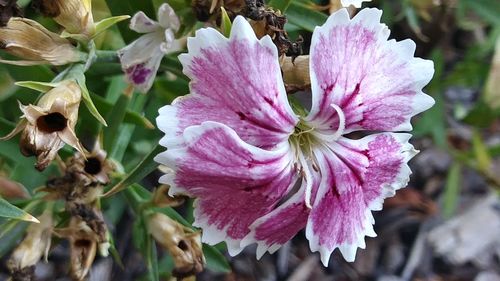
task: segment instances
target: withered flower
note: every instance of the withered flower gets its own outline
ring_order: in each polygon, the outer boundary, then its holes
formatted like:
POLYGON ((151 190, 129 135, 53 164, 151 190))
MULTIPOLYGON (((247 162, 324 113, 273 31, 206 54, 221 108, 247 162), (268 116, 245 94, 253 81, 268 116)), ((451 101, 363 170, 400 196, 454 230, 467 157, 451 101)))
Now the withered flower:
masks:
POLYGON ((36 263, 43 257, 47 257, 51 242, 53 222, 51 210, 46 210, 39 218, 40 224, 33 223, 28 227, 26 236, 14 251, 7 263, 13 281, 22 280, 32 280, 36 263))
POLYGON ((97 253, 98 245, 98 235, 88 226, 86 222, 79 218, 74 216, 70 219, 70 223, 67 228, 59 229, 55 229, 54 232, 57 236, 68 239, 70 244, 70 272, 72 280, 84 280, 88 273, 93 263, 97 253))
POLYGON ((51 17, 59 24, 64 27, 67 32, 71 34, 81 34, 89 38, 95 33, 95 26, 91 10, 91 0, 38 0, 33 4, 46 16, 51 17))
POLYGON ((55 65, 62 65, 83 60, 85 55, 81 53, 66 39, 62 38, 57 34, 50 31, 35 21, 26 18, 12 17, 5 27, 0 27, 0 48, 5 50, 8 53, 23 59, 18 61, 0 60, 0 62, 4 63, 20 65, 28 65, 48 63, 55 65))
POLYGON ((161 185, 154 191, 153 196, 152 203, 156 206, 161 208, 162 207, 175 207, 179 206, 184 203, 184 202, 187 197, 183 196, 177 196, 173 197, 168 194, 170 186, 166 185, 161 185))
POLYGON ((147 226, 149 231, 156 241, 170 253, 174 260, 175 267, 172 273, 172 275, 178 278, 182 278, 193 275, 202 271, 205 265, 205 261, 202 250, 201 237, 201 233, 193 231, 189 228, 185 227, 161 213, 154 213, 149 218, 147 226))
POLYGON ((78 116, 78 110, 81 98, 81 91, 79 86, 73 81, 67 80, 60 83, 41 97, 37 105, 20 106, 23 113, 22 119, 15 129, 8 135, 0 140, 8 139, 22 131, 20 143, 21 152, 26 156, 37 156, 36 168, 43 171, 55 157, 59 149, 63 147, 65 143, 70 145, 76 149, 81 153, 84 151, 74 131, 78 116))
POLYGON ((99 142, 97 141, 91 153, 85 156, 79 152, 73 157, 68 160, 66 166, 66 172, 71 174, 75 177, 79 184, 87 186, 92 185, 105 185, 109 183, 109 174, 113 171, 114 167, 110 161, 106 159, 107 153, 101 147, 99 142))

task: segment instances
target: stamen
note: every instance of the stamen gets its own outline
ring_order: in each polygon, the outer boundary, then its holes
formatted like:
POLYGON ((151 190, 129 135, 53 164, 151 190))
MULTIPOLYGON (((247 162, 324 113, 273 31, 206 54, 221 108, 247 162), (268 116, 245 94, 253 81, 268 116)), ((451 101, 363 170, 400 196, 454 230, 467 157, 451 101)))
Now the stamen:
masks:
POLYGON ((344 133, 346 124, 345 121, 345 116, 341 108, 337 105, 333 103, 329 105, 336 111, 339 118, 339 125, 337 130, 334 134, 330 135, 320 134, 322 133, 315 132, 315 135, 323 140, 330 142, 338 140, 344 133))
POLYGON ((300 164, 302 169, 303 169, 305 176, 303 180, 307 181, 306 182, 305 191, 305 204, 307 208, 312 209, 311 201, 312 193, 312 180, 311 173, 309 169, 306 161, 304 158, 303 154, 299 152, 299 156, 298 154, 300 164))

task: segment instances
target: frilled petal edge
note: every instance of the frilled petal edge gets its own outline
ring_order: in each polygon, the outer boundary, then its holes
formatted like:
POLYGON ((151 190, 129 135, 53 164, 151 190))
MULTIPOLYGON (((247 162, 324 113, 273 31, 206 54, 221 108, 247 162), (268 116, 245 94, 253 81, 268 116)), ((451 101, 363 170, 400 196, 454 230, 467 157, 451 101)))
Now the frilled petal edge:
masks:
POLYGON ((396 190, 406 186, 411 172, 407 163, 416 153, 412 145, 408 143, 410 134, 383 133, 369 136, 359 140, 351 140, 343 137, 337 142, 316 149, 315 153, 322 179, 306 227, 306 236, 309 241, 311 250, 320 252, 322 263, 327 266, 331 254, 337 247, 347 261, 354 261, 357 248, 365 248, 364 236, 376 236, 373 227, 374 221, 371 211, 376 210, 381 210, 384 199, 395 194, 396 190))
POLYGON ((154 160, 173 169, 173 173, 163 176, 159 182, 171 185, 171 194, 183 193, 197 198, 195 202, 195 220, 194 225, 203 229, 203 241, 210 244, 216 244, 223 241, 227 242, 230 254, 235 255, 242 249, 240 242, 250 231, 249 226, 257 219, 272 211, 276 205, 289 191, 297 180, 298 175, 294 171, 291 154, 287 142, 280 144, 277 149, 269 151, 258 148, 245 142, 230 128, 222 124, 214 122, 205 122, 201 125, 188 127, 176 143, 171 143, 168 150, 158 155, 154 160))
POLYGON ((185 74, 191 79, 189 95, 176 99, 173 103, 160 109, 160 115, 157 120, 158 128, 167 133, 164 142, 168 142, 168 138, 175 138, 183 132, 185 128, 194 125, 198 125, 205 121, 213 121, 222 123, 234 129, 245 142, 260 147, 271 148, 287 139, 298 120, 288 102, 281 75, 276 48, 269 36, 257 39, 250 25, 245 18, 238 16, 233 23, 230 38, 226 38, 215 29, 209 28, 197 30, 194 38, 188 38, 188 53, 179 56, 185 74))
POLYGON ((375 9, 363 9, 351 20, 346 9, 341 9, 330 16, 324 25, 315 29, 311 43, 310 62, 312 91, 313 95, 312 107, 307 119, 311 124, 324 134, 331 134, 338 130, 340 116, 338 111, 330 105, 334 104, 340 108, 345 118, 345 133, 358 130, 385 131, 408 131, 412 129, 410 118, 434 105, 434 99, 422 92, 422 88, 431 80, 434 72, 433 62, 414 57, 415 43, 410 40, 398 41, 388 39, 390 33, 386 25, 380 23, 382 11, 375 9))

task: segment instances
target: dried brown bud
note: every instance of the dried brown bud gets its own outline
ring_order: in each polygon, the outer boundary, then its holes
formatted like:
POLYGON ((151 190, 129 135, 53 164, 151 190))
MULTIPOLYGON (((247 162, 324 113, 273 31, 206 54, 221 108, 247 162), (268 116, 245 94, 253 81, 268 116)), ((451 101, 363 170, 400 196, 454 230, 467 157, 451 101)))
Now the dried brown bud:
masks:
POLYGON ((13 280, 22 280, 21 278, 27 279, 34 274, 34 267, 39 260, 44 256, 47 257, 51 242, 53 222, 51 211, 46 211, 39 218, 40 224, 32 223, 27 229, 25 238, 23 240, 13 252, 7 264, 13 278, 13 280))
POLYGON ((44 15, 54 18, 55 21, 65 28, 68 33, 73 34, 84 34, 87 38, 92 36, 95 32, 95 26, 91 10, 91 0, 38 0, 33 3, 44 15))
POLYGON ((107 153, 100 147, 100 143, 97 141, 91 153, 85 156, 80 153, 76 153, 74 157, 70 158, 67 162, 66 167, 66 173, 71 173, 78 183, 85 186, 96 185, 105 185, 109 183, 109 174, 114 170, 114 166, 110 161, 106 159, 107 153))
POLYGON ((37 156, 36 168, 39 170, 44 170, 56 156, 58 151, 63 147, 65 143, 70 145, 82 153, 84 153, 80 143, 74 131, 78 116, 78 110, 81 98, 81 91, 76 82, 67 80, 62 82, 57 86, 43 95, 36 106, 32 105, 26 106, 20 105, 21 110, 24 114, 23 119, 11 133, 2 139, 9 139, 22 130, 20 144, 21 152, 26 156, 37 156))
POLYGON ((169 195, 168 194, 169 188, 171 188, 167 185, 161 185, 160 187, 156 189, 153 195, 153 204, 158 207, 175 207, 180 205, 184 203, 184 202, 187 197, 181 196, 177 196, 173 197, 169 195))
POLYGON ((98 249, 102 256, 108 256, 109 243, 105 238, 103 242, 101 237, 102 236, 94 231, 85 220, 78 216, 71 216, 69 227, 61 229, 55 229, 54 233, 59 236, 68 239, 70 243, 70 273, 73 280, 84 280, 88 273, 95 259, 98 249))
POLYGON ((5 27, 0 27, 0 45, 6 52, 25 60, 23 61, 12 61, 0 60, 0 62, 21 65, 27 65, 48 63, 55 65, 62 65, 83 60, 84 55, 77 50, 67 39, 62 38, 57 34, 50 31, 35 21, 24 18, 12 17, 5 27))
POLYGON ((201 234, 181 225, 164 214, 156 213, 149 217, 148 224, 148 229, 156 241, 164 247, 170 253, 174 260, 175 267, 172 274, 176 277, 181 278, 193 275, 202 271, 205 265, 205 261, 202 250, 201 238, 201 234))
POLYGON ((26 190, 24 186, 17 182, 12 181, 7 178, 0 176, 0 196, 5 198, 8 199, 25 199, 30 197, 29 193, 26 190))
POLYGON ((298 87, 307 87, 311 84, 310 80, 309 69, 309 56, 299 56, 295 58, 289 57, 284 57, 281 64, 283 75, 283 79, 286 85, 298 87))

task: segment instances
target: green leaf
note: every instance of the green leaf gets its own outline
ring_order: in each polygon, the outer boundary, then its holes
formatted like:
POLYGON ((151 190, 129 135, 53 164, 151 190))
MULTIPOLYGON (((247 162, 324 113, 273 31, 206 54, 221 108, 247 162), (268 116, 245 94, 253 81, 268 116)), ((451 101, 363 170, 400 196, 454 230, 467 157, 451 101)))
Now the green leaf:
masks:
POLYGON ((202 248, 207 264, 207 268, 215 272, 221 272, 226 273, 231 271, 231 268, 227 261, 227 259, 221 254, 219 250, 212 246, 205 244, 203 244, 203 248, 202 248))
POLYGON ((122 21, 130 18, 130 16, 128 15, 123 15, 121 16, 116 16, 107 18, 102 20, 97 23, 96 24, 96 31, 93 37, 95 37, 97 36, 112 26, 122 21))
POLYGON ((104 196, 108 197, 116 193, 121 191, 131 185, 138 182, 155 170, 159 165, 154 161, 154 157, 165 149, 157 144, 150 153, 122 180, 108 191, 104 196))
POLYGON ((487 148, 482 139, 479 133, 475 130, 473 132, 472 140, 472 144, 475 155, 475 156, 477 163, 478 169, 483 172, 488 173, 491 166, 492 161, 487 148))
POLYGON ((224 7, 221 6, 221 18, 222 16, 221 24, 221 28, 220 28, 224 36, 229 38, 231 30, 232 24, 230 19, 229 16, 224 8, 224 7))
MULTIPOLYGON (((133 111, 127 110, 124 117, 123 122, 138 125, 148 129, 154 129, 155 127, 148 119, 138 113, 133 111)), ((93 93, 89 93, 94 103, 99 110, 101 112, 105 115, 107 115, 114 109, 114 104, 107 101, 102 97, 93 93)))
POLYGON ((10 218, 13 219, 39 223, 38 219, 37 219, 23 210, 11 204, 2 198, 0 196, 0 217, 10 218))
POLYGON ((446 182, 443 207, 443 213, 444 217, 448 218, 452 216, 456 209, 457 204, 460 191, 461 176, 461 165, 459 162, 455 162, 450 169, 448 173, 446 182))
MULTIPOLYGON (((142 11, 151 18, 155 18, 156 12, 153 5, 152 1, 148 0, 133 1, 113 0, 106 0, 109 9, 113 15, 132 15, 140 11, 142 11)), ((131 30, 128 24, 124 22, 120 22, 117 24, 123 38, 126 43, 129 43, 135 39, 138 35, 138 34, 131 30)))
POLYGON ((20 82, 16 82, 15 85, 26 88, 41 92, 43 93, 51 90, 59 85, 59 83, 50 83, 34 81, 18 81, 20 82))
POLYGON ((112 151, 117 137, 118 137, 120 127, 125 116, 127 107, 130 101, 130 97, 126 94, 122 94, 119 98, 112 110, 111 110, 107 116, 109 126, 108 126, 107 130, 104 130, 104 149, 107 151, 112 151))
POLYGON ((146 258, 146 263, 148 270, 149 281, 159 281, 158 259, 156 244, 155 242, 149 234, 146 240, 147 253, 146 258))
POLYGON ((321 12, 314 10, 311 6, 306 3, 292 1, 287 11, 287 18, 289 22, 302 28, 308 31, 313 32, 316 26, 320 26, 325 22, 328 17, 327 15, 321 12))
POLYGON ((86 83, 86 79, 84 73, 84 66, 80 64, 74 66, 73 67, 68 75, 69 76, 75 79, 80 87, 82 92, 82 97, 86 106, 91 114, 101 123, 105 126, 107 126, 107 124, 105 120, 101 115, 95 106, 90 96, 90 94, 87 88, 86 83))
POLYGON ((280 11, 281 11, 282 14, 287 10, 290 5, 292 1, 293 0, 271 0, 268 2, 268 6, 270 6, 280 11))

